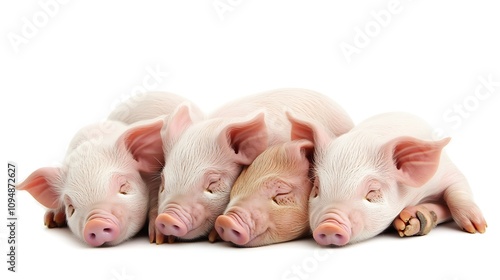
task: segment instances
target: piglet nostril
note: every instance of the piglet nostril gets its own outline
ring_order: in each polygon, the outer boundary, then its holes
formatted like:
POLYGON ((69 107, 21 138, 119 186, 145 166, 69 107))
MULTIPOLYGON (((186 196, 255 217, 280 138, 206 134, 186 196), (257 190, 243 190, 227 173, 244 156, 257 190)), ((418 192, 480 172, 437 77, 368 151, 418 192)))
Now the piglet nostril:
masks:
POLYGON ((324 222, 319 225, 313 232, 313 236, 316 242, 321 245, 332 245, 341 246, 345 245, 349 242, 350 238, 350 234, 344 228, 340 223, 328 221, 329 222, 324 222))
POLYGON ((119 229, 117 225, 107 220, 99 218, 89 220, 85 225, 84 230, 84 238, 87 243, 92 246, 100 246, 107 242, 115 241, 119 234, 119 229))
POLYGON ((161 232, 165 235, 171 235, 179 237, 186 235, 188 231, 187 226, 183 221, 171 215, 164 213, 162 213, 157 217, 156 222, 156 226, 159 230, 161 232))
POLYGON ((245 230, 245 229, 238 221, 231 217, 226 215, 221 215, 216 219, 215 226, 216 230, 221 238, 222 239, 233 243, 239 245, 243 245, 247 244, 250 240, 250 233, 245 230))

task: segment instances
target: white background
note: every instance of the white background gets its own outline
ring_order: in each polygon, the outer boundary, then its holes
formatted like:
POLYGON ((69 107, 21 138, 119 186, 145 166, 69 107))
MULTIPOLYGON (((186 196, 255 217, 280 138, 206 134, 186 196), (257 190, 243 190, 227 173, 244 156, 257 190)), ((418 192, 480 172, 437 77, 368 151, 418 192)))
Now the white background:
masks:
POLYGON ((0 243, 1 279, 109 279, 176 279, 189 277, 229 279, 430 279, 454 280, 498 278, 499 225, 498 202, 500 91, 500 8, 496 1, 410 1, 317 1, 248 1, 242 0, 164 1, 69 1, 65 4, 47 0, 34 1, 7 1, 0 3, 0 29, 1 163, 5 166, 2 174, 0 243), (341 248, 322 248, 310 239, 251 249, 236 248, 224 243, 211 244, 204 242, 151 245, 144 234, 114 248, 89 248, 64 229, 49 230, 43 227, 44 209, 28 193, 17 192, 17 274, 7 272, 7 239, 10 235, 7 228, 7 161, 16 161, 19 182, 39 167, 59 165, 72 135, 82 126, 105 118, 117 103, 139 91, 144 79, 155 69, 162 73, 150 89, 174 92, 188 97, 208 112, 228 100, 249 94, 281 87, 303 87, 327 94, 343 106, 356 122, 377 113, 397 110, 418 114, 447 136, 454 138, 446 149, 449 155, 468 177, 477 202, 487 219, 489 227, 484 235, 463 233, 453 222, 440 226, 424 237, 401 239, 394 233, 388 233, 358 244, 341 248), (214 3, 230 5, 231 9, 223 13, 214 9, 214 3), (481 79, 498 81, 488 92, 481 79), (346 58, 341 45, 358 49, 346 58), (47 2, 58 4, 44 9, 47 2))

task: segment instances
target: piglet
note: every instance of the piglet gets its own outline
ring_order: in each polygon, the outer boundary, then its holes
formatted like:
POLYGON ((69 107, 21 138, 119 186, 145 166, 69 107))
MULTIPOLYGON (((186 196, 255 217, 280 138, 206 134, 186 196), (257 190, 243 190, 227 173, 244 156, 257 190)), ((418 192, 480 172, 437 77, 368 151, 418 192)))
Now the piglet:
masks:
POLYGON ((284 114, 285 110, 315 119, 323 118, 328 120, 329 130, 345 133, 353 126, 351 119, 340 106, 325 96, 313 91, 302 89, 280 89, 245 97, 226 104, 213 113, 205 120, 194 123, 189 108, 181 106, 171 115, 162 132, 165 155, 165 166, 163 170, 163 181, 159 195, 159 214, 156 221, 157 228, 165 235, 170 235, 189 240, 205 236, 213 229, 216 218, 222 213, 228 204, 231 188, 245 165, 250 165, 257 156, 270 146, 290 141, 290 123, 284 114))
MULTIPOLYGON (((249 166, 244 169, 235 182, 230 193, 230 201, 224 213, 216 219, 215 228, 220 238, 240 246, 249 247, 259 246, 288 241, 302 237, 309 232, 308 213, 308 200, 312 185, 310 178, 310 158, 313 152, 313 143, 307 140, 297 140, 274 145, 262 152, 249 166)), ((211 241, 215 241, 216 236, 210 236, 211 241)))
MULTIPOLYGON (((48 208, 44 218, 46 226, 50 228, 68 225, 71 231, 79 238, 91 246, 116 245, 135 235, 144 224, 148 213, 149 190, 143 176, 158 176, 164 161, 160 139, 160 132, 163 125, 164 114, 168 114, 182 102, 187 102, 184 98, 173 94, 156 92, 134 97, 121 104, 112 112, 107 120, 87 126, 79 130, 70 143, 64 160, 61 167, 44 167, 35 171, 16 187, 20 190, 26 190, 39 202, 48 208)), ((151 187, 158 189, 158 184, 151 187)))
POLYGON ((486 222, 479 208, 473 201, 471 191, 465 177, 446 155, 443 150, 451 138, 435 141, 431 138, 432 130, 430 126, 414 115, 403 113, 385 113, 370 118, 359 124, 349 132, 334 139, 330 138, 315 124, 290 115, 294 139, 307 139, 315 143, 315 179, 310 198, 309 219, 314 238, 318 244, 340 246, 365 240, 379 234, 393 223, 401 236, 423 235, 428 233, 433 227, 452 218, 461 228, 470 233, 485 232, 486 222))

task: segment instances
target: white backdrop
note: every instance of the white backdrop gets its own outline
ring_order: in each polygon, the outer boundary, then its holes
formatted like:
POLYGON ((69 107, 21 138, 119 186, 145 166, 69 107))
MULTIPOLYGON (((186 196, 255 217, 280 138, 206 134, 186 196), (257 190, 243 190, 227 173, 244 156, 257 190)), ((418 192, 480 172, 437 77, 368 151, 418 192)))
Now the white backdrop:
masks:
POLYGON ((499 225, 498 210, 498 177, 500 101, 500 18, 498 1, 414 1, 406 0, 348 1, 255 1, 233 0, 176 1, 75 1, 40 0, 30 1, 3 1, 0 5, 0 44, 1 132, 1 161, 4 166, 0 204, 2 224, 0 228, 1 279, 18 279, 50 277, 54 279, 173 279, 195 277, 226 279, 429 279, 456 280, 494 278, 498 276, 499 225), (65 229, 50 230, 43 227, 44 209, 28 193, 17 192, 16 273, 7 272, 10 234, 7 218, 7 161, 16 162, 18 180, 22 180, 39 167, 60 165, 70 139, 81 126, 104 119, 117 103, 144 90, 162 90, 177 93, 191 99, 208 112, 226 101, 240 96, 281 87, 303 87, 327 94, 343 106, 357 122, 377 113, 397 110, 419 114, 436 128, 436 137, 452 136, 447 152, 469 179, 477 202, 483 210, 489 226, 485 234, 467 235, 452 223, 439 226, 426 237, 401 239, 394 233, 388 233, 358 244, 341 248, 322 248, 310 239, 251 249, 236 248, 224 243, 211 244, 204 242, 151 245, 144 235, 113 248, 91 248, 80 242, 65 229))

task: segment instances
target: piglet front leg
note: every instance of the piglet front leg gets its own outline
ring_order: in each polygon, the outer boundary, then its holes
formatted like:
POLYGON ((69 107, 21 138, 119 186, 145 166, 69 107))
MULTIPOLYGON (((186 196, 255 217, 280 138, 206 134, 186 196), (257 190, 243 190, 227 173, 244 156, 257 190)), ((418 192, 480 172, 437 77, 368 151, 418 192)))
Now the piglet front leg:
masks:
POLYGON ((468 184, 464 181, 453 184, 447 188, 444 194, 444 198, 449 208, 454 221, 465 231, 471 233, 484 233, 486 229, 487 224, 479 208, 472 199, 472 197, 468 189, 468 184))
POLYGON ((64 206, 57 209, 48 209, 45 214, 44 217, 44 225, 48 227, 49 228, 58 228, 65 227, 67 226, 66 219, 65 208, 64 206))
POLYGON ((149 239, 150 243, 155 243, 158 245, 165 243, 174 243, 175 239, 175 236, 166 236, 159 231, 156 226, 156 220, 158 216, 158 194, 161 182, 158 175, 149 175, 142 178, 146 181, 149 188, 149 200, 148 227, 148 231, 149 239))
POLYGON ((157 204, 151 207, 148 215, 149 219, 148 230, 150 243, 155 243, 158 245, 165 243, 171 244, 175 242, 175 236, 167 236, 161 233, 156 227, 156 219, 158 216, 158 208, 157 204))
POLYGON ((163 234, 156 230, 155 222, 158 215, 158 209, 157 205, 152 205, 150 208, 148 216, 149 221, 148 224, 148 229, 149 239, 150 243, 162 244, 163 242, 163 234))

